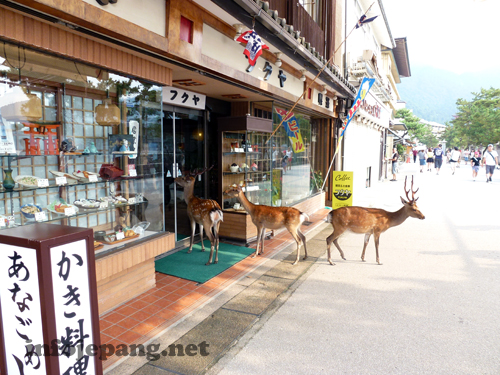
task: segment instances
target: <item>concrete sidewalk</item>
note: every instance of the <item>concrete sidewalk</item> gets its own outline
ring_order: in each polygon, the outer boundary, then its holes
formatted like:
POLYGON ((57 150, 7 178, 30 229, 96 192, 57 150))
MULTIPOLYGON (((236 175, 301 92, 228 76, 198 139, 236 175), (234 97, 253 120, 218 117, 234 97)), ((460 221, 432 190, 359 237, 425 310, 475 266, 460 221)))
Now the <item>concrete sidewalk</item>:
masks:
MULTIPOLYGON (((415 189, 419 186, 419 207, 426 216, 425 220, 409 219, 400 226, 390 229, 380 237, 381 266, 376 266, 373 239, 367 249, 367 262, 360 262, 363 235, 349 234, 340 239, 340 244, 346 255, 347 261, 340 260, 338 253, 333 252, 336 267, 328 266, 324 253, 298 283, 298 287, 277 311, 262 318, 208 373, 213 374, 385 374, 500 374, 500 301, 498 297, 500 290, 500 231, 496 211, 499 205, 499 175, 493 177, 493 183, 486 184, 483 169, 479 179, 473 183, 470 167, 461 166, 453 176, 446 164, 439 176, 434 172, 421 173, 410 163, 397 178, 401 181, 384 183, 376 193, 379 205, 401 207, 399 196, 403 196, 404 173, 415 174, 415 189)), ((326 230, 315 238, 321 239, 330 231, 326 230)))

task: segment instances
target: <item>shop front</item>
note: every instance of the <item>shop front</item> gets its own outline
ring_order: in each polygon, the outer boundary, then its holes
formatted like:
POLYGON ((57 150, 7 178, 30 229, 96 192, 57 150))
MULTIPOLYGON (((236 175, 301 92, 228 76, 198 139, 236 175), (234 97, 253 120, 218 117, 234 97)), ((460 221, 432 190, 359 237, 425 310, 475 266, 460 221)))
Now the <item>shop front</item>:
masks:
MULTIPOLYGON (((67 43, 65 51, 45 48, 48 42, 22 32, 0 40, 0 112, 2 187, 0 191, 0 229, 29 226, 41 222, 66 226, 93 229, 99 308, 101 314, 155 286, 154 257, 175 247, 173 235, 166 228, 163 213, 164 207, 162 103, 162 86, 169 83, 171 75, 169 69, 95 41, 88 40, 54 27, 52 35, 82 43, 94 51, 101 51, 103 56, 79 54, 77 59, 67 43), (106 63, 106 57, 116 55, 119 60, 106 63), (135 73, 138 64, 144 66, 135 73), (135 59, 136 65, 126 64, 135 59)), ((0 8, 2 16, 22 19, 23 24, 43 28, 48 26, 34 19, 0 8)))
POLYGON ((360 189, 370 188, 385 178, 384 160, 386 155, 386 139, 385 134, 388 128, 390 117, 390 112, 384 104, 374 93, 369 93, 363 102, 345 134, 344 140, 343 170, 353 172, 354 186, 354 200, 356 196, 355 192, 360 189))

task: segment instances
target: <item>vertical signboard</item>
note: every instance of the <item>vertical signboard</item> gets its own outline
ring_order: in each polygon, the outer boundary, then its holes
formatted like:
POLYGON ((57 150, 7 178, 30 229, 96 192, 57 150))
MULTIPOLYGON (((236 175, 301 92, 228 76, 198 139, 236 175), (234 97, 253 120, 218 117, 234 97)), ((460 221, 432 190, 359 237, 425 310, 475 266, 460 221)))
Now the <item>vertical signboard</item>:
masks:
POLYGON ((353 172, 337 171, 332 171, 332 190, 333 188, 332 197, 332 208, 335 209, 346 206, 352 206, 353 186, 353 172))
POLYGON ((89 281, 87 270, 88 265, 86 241, 82 240, 51 248, 51 262, 54 297, 54 306, 57 336, 61 341, 59 348, 59 364, 60 374, 80 374, 84 371, 86 375, 95 375, 95 367, 94 362, 96 353, 89 353, 90 345, 94 342, 93 338, 91 314, 90 308, 91 304, 90 298, 89 281))
POLYGON ((91 246, 93 238, 92 230, 53 224, 38 223, 32 225, 0 230, 0 371, 2 375, 20 374, 79 375, 102 375, 102 363, 98 358, 100 354, 100 344, 94 252, 91 246))
POLYGON ((3 335, 5 344, 5 361, 10 374, 46 374, 45 356, 37 352, 36 346, 43 343, 43 333, 41 317, 41 304, 39 287, 36 250, 32 249, 5 244, 0 244, 0 299, 3 335))

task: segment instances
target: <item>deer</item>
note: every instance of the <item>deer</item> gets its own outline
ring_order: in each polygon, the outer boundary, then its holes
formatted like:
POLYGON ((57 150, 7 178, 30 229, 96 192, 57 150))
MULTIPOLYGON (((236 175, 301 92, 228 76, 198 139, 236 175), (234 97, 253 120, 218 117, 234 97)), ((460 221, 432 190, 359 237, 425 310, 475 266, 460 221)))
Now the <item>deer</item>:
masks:
POLYGON ((224 195, 238 199, 247 212, 250 214, 252 221, 257 228, 257 246, 253 258, 259 255, 259 244, 261 249, 260 254, 264 254, 264 245, 265 229, 277 229, 286 228, 295 240, 297 244, 297 256, 295 262, 291 265, 295 265, 299 262, 301 244, 303 244, 305 253, 304 260, 308 259, 307 258, 306 238, 300 231, 301 224, 307 219, 309 219, 308 215, 292 207, 275 207, 264 205, 255 205, 248 200, 240 186, 232 186, 224 191, 224 195))
POLYGON ((206 265, 210 265, 212 262, 214 249, 215 247, 215 255, 214 264, 218 264, 219 234, 219 230, 220 224, 223 220, 223 213, 220 206, 216 201, 209 199, 203 199, 196 197, 193 193, 196 176, 206 173, 207 167, 200 172, 191 173, 175 178, 175 182, 184 188, 184 198, 187 205, 187 211, 191 226, 191 233, 190 246, 187 254, 191 253, 193 247, 196 224, 199 224, 202 252, 205 251, 203 240, 203 229, 205 229, 207 236, 211 243, 211 247, 209 259, 206 265))
POLYGON ((409 217, 417 218, 423 220, 425 217, 416 205, 415 193, 420 189, 413 191, 413 177, 412 175, 411 189, 413 198, 409 198, 410 189, 406 191, 407 176, 405 180, 404 188, 407 200, 402 197, 400 197, 403 204, 402 208, 395 212, 389 212, 382 209, 358 207, 357 206, 345 207, 341 207, 330 212, 327 217, 326 221, 332 224, 334 231, 326 240, 327 244, 328 261, 331 265, 335 265, 331 259, 331 244, 333 242, 339 251, 342 259, 345 260, 344 254, 338 243, 338 238, 345 232, 349 230, 355 233, 361 234, 365 234, 363 250, 361 256, 361 260, 365 262, 365 251, 371 235, 373 234, 375 243, 377 264, 381 265, 379 257, 379 241, 380 235, 388 229, 397 226, 401 224, 409 217))

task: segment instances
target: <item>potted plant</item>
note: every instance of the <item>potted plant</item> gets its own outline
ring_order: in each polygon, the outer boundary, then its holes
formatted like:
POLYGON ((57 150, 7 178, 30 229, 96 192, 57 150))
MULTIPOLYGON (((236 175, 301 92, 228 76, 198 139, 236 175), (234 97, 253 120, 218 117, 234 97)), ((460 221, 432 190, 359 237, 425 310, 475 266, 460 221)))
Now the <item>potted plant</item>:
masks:
POLYGON ((319 170, 315 171, 311 171, 310 182, 310 192, 311 194, 315 192, 320 191, 323 184, 323 179, 322 172, 319 170))

